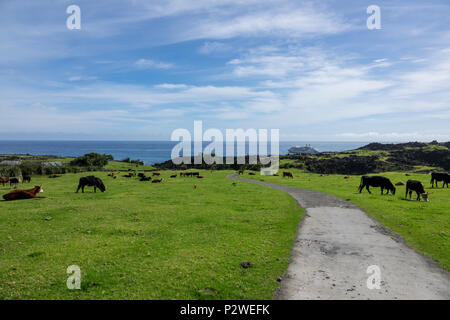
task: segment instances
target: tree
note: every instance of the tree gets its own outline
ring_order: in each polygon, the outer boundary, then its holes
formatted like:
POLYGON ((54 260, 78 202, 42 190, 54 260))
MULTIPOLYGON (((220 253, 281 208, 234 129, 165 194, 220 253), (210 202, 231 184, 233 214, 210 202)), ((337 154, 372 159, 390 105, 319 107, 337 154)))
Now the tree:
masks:
POLYGON ((101 154, 96 153, 92 152, 94 153, 89 153, 82 156, 76 158, 70 162, 70 165, 75 166, 82 166, 87 167, 85 166, 101 167, 105 166, 112 157, 111 155, 101 154))

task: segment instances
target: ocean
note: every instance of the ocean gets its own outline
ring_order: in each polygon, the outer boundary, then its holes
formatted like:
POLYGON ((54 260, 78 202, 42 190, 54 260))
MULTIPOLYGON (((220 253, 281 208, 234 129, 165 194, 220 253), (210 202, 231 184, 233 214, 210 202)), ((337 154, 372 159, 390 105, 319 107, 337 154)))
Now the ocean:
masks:
MULTIPOLYGON (((138 159, 149 165, 170 160, 172 149, 179 142, 167 141, 21 141, 0 141, 0 154, 20 154, 43 155, 66 156, 79 156, 91 152, 110 154, 117 160, 121 160, 128 157, 134 160, 138 159)), ((308 144, 322 152, 327 151, 343 151, 355 149, 368 144, 368 142, 318 142, 296 141, 290 142, 284 141, 279 143, 279 147, 280 155, 287 154, 290 147, 297 146, 304 146, 308 144)), ((208 145, 208 142, 204 142, 204 147, 208 145)), ((270 146, 268 149, 270 154, 270 146)), ((246 149, 248 151, 248 145, 246 149)))

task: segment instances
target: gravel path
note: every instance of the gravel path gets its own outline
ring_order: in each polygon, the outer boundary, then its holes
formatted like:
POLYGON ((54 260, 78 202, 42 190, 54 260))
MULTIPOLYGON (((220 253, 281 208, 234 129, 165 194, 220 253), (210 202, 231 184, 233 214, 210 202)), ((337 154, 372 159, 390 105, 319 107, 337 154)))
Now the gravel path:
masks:
POLYGON ((281 286, 277 294, 277 299, 446 299, 450 299, 450 275, 434 261, 418 253, 404 244, 403 240, 374 220, 358 207, 350 203, 332 196, 314 191, 271 184, 230 175, 229 178, 269 187, 288 192, 307 212, 300 225, 292 251, 288 270, 282 279, 281 286), (366 269, 375 264, 380 272, 379 281, 374 280, 368 284, 380 284, 379 288, 368 289, 367 281, 376 277, 376 271, 366 269))

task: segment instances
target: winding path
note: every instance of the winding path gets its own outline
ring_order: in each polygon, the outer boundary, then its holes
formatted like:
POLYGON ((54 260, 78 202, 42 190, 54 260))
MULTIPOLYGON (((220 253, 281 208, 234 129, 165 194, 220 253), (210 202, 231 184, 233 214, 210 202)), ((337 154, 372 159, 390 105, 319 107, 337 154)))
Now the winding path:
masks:
POLYGON ((291 260, 277 295, 277 299, 446 299, 450 299, 450 275, 434 261, 418 253, 404 244, 402 239, 385 228, 355 205, 330 195, 314 191, 272 184, 238 177, 234 175, 228 175, 232 179, 256 184, 288 192, 307 212, 300 225, 291 254, 291 260), (367 268, 373 265, 378 266, 380 271, 380 288, 369 289, 367 285, 368 278, 374 275, 374 271, 367 273, 367 268))

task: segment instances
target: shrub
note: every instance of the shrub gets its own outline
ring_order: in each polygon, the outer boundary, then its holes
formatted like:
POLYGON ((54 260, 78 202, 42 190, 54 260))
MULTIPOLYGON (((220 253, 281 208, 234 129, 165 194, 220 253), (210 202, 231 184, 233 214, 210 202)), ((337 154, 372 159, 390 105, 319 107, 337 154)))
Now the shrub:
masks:
POLYGON ((94 153, 89 153, 79 157, 78 157, 71 161, 70 164, 71 166, 92 167, 102 167, 108 164, 108 159, 114 158, 110 155, 94 153))

